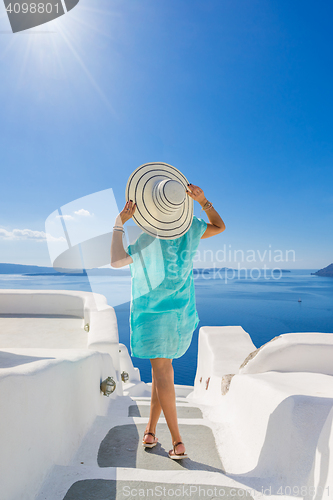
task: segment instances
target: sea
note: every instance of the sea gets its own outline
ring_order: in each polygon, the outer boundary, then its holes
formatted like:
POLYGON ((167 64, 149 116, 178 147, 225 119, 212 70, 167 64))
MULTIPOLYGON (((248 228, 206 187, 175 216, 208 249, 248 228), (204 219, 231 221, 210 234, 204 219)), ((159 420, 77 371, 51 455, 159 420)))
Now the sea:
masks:
MULTIPOLYGON (((206 326, 223 326, 240 325, 248 333, 257 348, 280 334, 296 332, 312 332, 333 333, 333 278, 310 275, 317 270, 306 269, 272 273, 250 273, 246 271, 242 273, 196 273, 194 277, 197 310, 200 320, 198 327, 194 332, 191 345, 185 355, 173 361, 176 384, 193 385, 196 372, 199 328, 206 326)), ((0 276, 0 289, 45 289, 91 291, 105 295, 109 305, 114 307, 118 323, 119 341, 127 346, 130 353, 130 332, 129 323, 131 288, 131 276, 78 276, 62 275, 58 276, 42 275, 5 274, 0 276)), ((141 379, 146 382, 151 382, 151 368, 150 361, 132 357, 133 364, 140 369, 141 379)))

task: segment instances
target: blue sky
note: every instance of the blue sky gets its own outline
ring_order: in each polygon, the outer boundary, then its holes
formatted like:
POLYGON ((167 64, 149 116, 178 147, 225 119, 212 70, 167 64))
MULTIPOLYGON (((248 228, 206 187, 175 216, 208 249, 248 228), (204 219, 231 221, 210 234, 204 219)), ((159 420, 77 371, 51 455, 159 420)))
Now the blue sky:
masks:
MULTIPOLYGON (((45 237, 45 221, 56 209, 84 196, 112 188, 119 209, 123 208, 126 182, 132 171, 145 162, 163 161, 180 169, 193 184, 200 186, 226 223, 226 232, 201 242, 200 251, 224 249, 263 252, 267 250, 295 250, 296 261, 276 264, 286 268, 321 268, 333 262, 333 125, 332 28, 333 6, 331 2, 244 0, 81 0, 72 11, 55 21, 26 32, 12 34, 4 8, 0 5, 0 107, 1 111, 0 262, 43 265, 51 265, 45 237)), ((194 213, 209 221, 197 205, 194 213)), ((245 267, 258 267, 258 262, 245 263, 245 267)), ((214 263, 208 260, 201 264, 210 267, 214 263)), ((110 229, 115 222, 110 215, 110 229)))

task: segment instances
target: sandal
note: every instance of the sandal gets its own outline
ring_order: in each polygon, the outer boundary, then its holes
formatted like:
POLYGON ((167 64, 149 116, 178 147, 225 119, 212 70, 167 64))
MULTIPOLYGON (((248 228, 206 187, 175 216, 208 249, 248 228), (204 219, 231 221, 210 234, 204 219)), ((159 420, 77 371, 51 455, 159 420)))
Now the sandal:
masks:
POLYGON ((151 432, 145 432, 143 438, 142 444, 146 449, 146 447, 148 448, 152 448, 157 445, 157 441, 152 443, 146 443, 144 439, 146 435, 152 435, 155 439, 155 434, 151 432))
POLYGON ((189 457, 188 456, 186 453, 180 453, 182 454, 176 453, 175 448, 180 444, 185 444, 182 442, 178 442, 173 445, 173 450, 170 450, 168 456, 172 459, 177 460, 185 458, 189 457))

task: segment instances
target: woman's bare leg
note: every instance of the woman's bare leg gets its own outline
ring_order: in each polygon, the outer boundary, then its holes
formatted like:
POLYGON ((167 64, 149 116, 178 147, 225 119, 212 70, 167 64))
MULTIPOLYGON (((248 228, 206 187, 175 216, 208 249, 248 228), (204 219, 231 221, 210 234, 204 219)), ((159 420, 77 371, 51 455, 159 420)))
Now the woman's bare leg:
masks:
MULTIPOLYGON (((152 369, 152 388, 151 397, 150 414, 148 423, 146 427, 145 432, 149 432, 156 433, 156 426, 160 416, 162 409, 158 397, 156 389, 156 384, 154 379, 153 366, 152 369)), ((148 443, 154 443, 154 437, 150 435, 146 435, 143 440, 148 443)))
MULTIPOLYGON (((171 434, 173 444, 182 440, 181 439, 178 425, 176 405, 176 401, 174 383, 174 373, 171 359, 163 358, 150 359, 153 370, 153 375, 157 396, 171 434)), ((176 448, 176 452, 180 454, 185 452, 185 446, 182 444, 176 448)))

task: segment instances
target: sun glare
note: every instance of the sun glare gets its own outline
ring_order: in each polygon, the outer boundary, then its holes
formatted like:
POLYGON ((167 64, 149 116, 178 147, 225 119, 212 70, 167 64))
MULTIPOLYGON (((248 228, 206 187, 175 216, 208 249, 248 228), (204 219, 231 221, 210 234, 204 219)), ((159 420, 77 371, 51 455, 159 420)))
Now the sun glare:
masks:
MULTIPOLYGON (((20 68, 16 73, 16 84, 18 88, 36 90, 37 86, 44 94, 48 94, 47 86, 50 85, 50 81, 69 80, 75 71, 82 71, 81 79, 85 78, 110 112, 114 113, 113 107, 106 94, 97 81, 98 77, 94 73, 94 60, 96 51, 93 44, 101 38, 111 39, 112 25, 118 16, 112 13, 110 8, 100 9, 88 8, 83 0, 70 11, 54 20, 39 26, 13 34, 10 30, 0 31, 3 39, 2 50, 0 48, 0 62, 11 60, 11 68, 20 68)), ((1 16, 1 26, 5 26, 9 22, 6 16, 1 16)))

